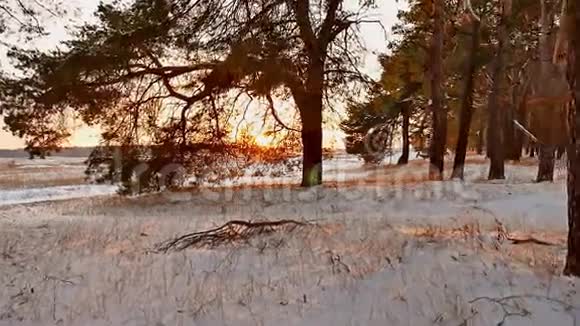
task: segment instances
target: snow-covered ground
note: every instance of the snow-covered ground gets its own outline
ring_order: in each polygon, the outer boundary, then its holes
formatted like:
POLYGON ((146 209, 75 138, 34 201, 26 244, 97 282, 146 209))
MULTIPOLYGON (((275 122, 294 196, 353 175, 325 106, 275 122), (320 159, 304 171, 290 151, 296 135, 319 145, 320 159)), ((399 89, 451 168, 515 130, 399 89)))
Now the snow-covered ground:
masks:
POLYGON ((5 190, 0 190, 0 206, 9 205, 32 203, 47 201, 63 200, 99 196, 115 194, 117 190, 117 187, 113 185, 75 185, 73 186, 59 186, 27 189, 5 190))
POLYGON ((487 163, 480 157, 469 157, 465 181, 425 182, 426 161, 415 161, 405 167, 366 167, 346 155, 324 164, 327 185, 306 190, 267 179, 242 187, 215 187, 129 198, 99 196, 25 204, 0 206, 0 325, 11 325, 420 325, 580 325, 580 281, 561 276, 567 230, 564 185, 561 174, 555 183, 533 184, 536 168, 529 163, 507 165, 507 181, 486 182, 487 163), (212 228, 231 220, 267 220, 290 219, 312 221, 316 224, 285 233, 260 236, 243 243, 164 254, 149 251, 156 243, 180 234, 212 228), (540 239, 551 244, 513 243, 504 236, 522 239, 540 239))
POLYGON ((30 160, 23 158, 0 158, 0 206, 72 199, 116 194, 116 187, 108 185, 94 185, 86 184, 84 173, 84 159, 72 157, 48 157, 50 158, 30 160))

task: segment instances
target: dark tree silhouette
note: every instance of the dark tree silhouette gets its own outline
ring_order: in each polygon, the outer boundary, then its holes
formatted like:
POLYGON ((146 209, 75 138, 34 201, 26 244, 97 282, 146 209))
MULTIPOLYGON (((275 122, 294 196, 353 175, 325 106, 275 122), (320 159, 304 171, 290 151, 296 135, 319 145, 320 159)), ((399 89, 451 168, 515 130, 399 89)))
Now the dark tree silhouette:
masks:
POLYGON ((466 154, 473 113, 473 96, 474 80, 477 67, 477 54, 479 46, 480 23, 479 19, 475 17, 471 17, 471 43, 469 51, 468 60, 466 64, 465 79, 461 97, 461 105, 460 120, 459 135, 458 135, 453 168, 452 178, 458 178, 463 179, 466 154))
POLYGON ((504 179, 504 164, 505 150, 503 146, 504 113, 500 108, 499 98, 504 77, 505 53, 508 41, 508 37, 507 22, 509 13, 505 2, 501 3, 501 15, 498 28, 498 44, 492 70, 492 85, 490 94, 488 100, 488 122, 487 131, 488 139, 487 143, 490 160, 490 167, 488 179, 504 179))
MULTIPOLYGON (((564 274, 568 275, 572 275, 580 277, 580 141, 578 143, 580 127, 580 102, 575 98, 580 92, 580 64, 578 64, 580 57, 580 44, 578 37, 580 30, 580 8, 576 1, 568 0, 565 13, 567 14, 563 15, 561 27, 559 33, 559 38, 563 40, 567 40, 567 51, 565 51, 565 58, 567 62, 569 83, 573 98, 570 115, 570 144, 567 151, 569 161, 567 186, 568 190, 568 219, 569 225, 568 246, 568 250, 564 274)), ((558 53, 560 49, 557 45, 555 52, 558 53)))
POLYGON ((432 116, 432 135, 430 147, 430 156, 429 177, 432 179, 443 179, 444 159, 446 149, 447 127, 447 109, 443 100, 443 58, 443 41, 444 37, 443 32, 444 20, 444 0, 433 0, 433 37, 432 35, 430 74, 431 81, 430 85, 432 106, 431 104, 432 116))
MULTIPOLYGON (((26 138, 30 150, 52 150, 59 147, 69 135, 67 127, 56 123, 66 108, 73 108, 87 124, 98 124, 103 130, 104 146, 162 146, 171 155, 164 155, 169 162, 187 163, 193 154, 189 149, 214 148, 227 134, 227 110, 236 106, 238 100, 292 98, 300 115, 303 152, 303 169, 302 186, 312 186, 322 183, 322 135, 323 109, 332 106, 328 99, 356 89, 357 84, 371 82, 360 70, 362 49, 358 27, 362 23, 378 23, 365 18, 366 10, 373 6, 373 1, 365 1, 356 8, 348 10, 341 0, 330 0, 313 3, 307 0, 286 1, 270 0, 255 3, 249 0, 221 1, 190 1, 136 0, 129 6, 100 4, 97 14, 99 23, 83 25, 71 41, 65 42, 67 50, 56 50, 49 53, 15 50, 9 53, 28 74, 22 79, 4 79, 1 92, 7 100, 0 105, 7 115, 6 122, 12 132, 26 138)), ((152 161, 150 150, 138 155, 143 162, 152 161)), ((263 108, 277 116, 271 100, 263 108)))
MULTIPOLYGON (((552 27, 554 11, 551 10, 549 0, 541 0, 540 30, 539 45, 541 71, 542 73, 540 79, 546 79, 548 71, 552 64, 551 59, 551 45, 549 42, 549 35, 552 27)), ((539 167, 536 182, 553 181, 554 176, 555 156, 555 151, 556 149, 552 139, 546 139, 545 136, 543 140, 548 142, 539 146, 539 167)), ((542 120, 542 126, 549 126, 550 124, 542 120)), ((551 134, 550 130, 541 134, 551 134)))

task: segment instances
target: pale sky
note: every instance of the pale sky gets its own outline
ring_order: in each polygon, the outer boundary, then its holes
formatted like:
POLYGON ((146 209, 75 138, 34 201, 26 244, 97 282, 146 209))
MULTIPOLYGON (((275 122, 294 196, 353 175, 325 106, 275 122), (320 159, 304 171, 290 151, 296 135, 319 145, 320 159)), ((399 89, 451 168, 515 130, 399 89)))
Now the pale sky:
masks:
MULTIPOLYGON (((377 78, 380 74, 380 66, 377 60, 376 53, 381 53, 386 51, 386 45, 387 41, 390 36, 390 28, 396 21, 396 16, 399 9, 404 8, 404 4, 398 1, 392 0, 379 0, 377 9, 372 11, 372 19, 380 20, 388 32, 387 36, 378 24, 366 24, 362 26, 362 34, 370 53, 366 56, 365 63, 365 70, 372 76, 377 78)), ((64 24, 52 23, 49 27, 50 35, 44 39, 36 41, 30 46, 40 48, 52 48, 60 41, 64 40, 69 37, 64 24)), ((74 133, 69 142, 69 146, 92 146, 97 144, 99 139, 99 133, 97 129, 93 129, 86 127, 80 127, 74 133)), ((92 13, 96 8, 98 1, 84 0, 69 0, 66 4, 70 4, 72 8, 78 8, 77 12, 75 17, 71 18, 71 23, 78 23, 84 21, 92 20, 92 13)), ((24 147, 24 142, 20 139, 3 130, 4 125, 0 118, 0 149, 14 149, 24 147)), ((328 126, 325 130, 325 146, 333 145, 341 147, 342 143, 342 139, 343 135, 341 131, 328 126)), ((356 6, 359 0, 346 0, 347 5, 352 5, 356 6)), ((0 53, 0 63, 5 60, 0 53)))

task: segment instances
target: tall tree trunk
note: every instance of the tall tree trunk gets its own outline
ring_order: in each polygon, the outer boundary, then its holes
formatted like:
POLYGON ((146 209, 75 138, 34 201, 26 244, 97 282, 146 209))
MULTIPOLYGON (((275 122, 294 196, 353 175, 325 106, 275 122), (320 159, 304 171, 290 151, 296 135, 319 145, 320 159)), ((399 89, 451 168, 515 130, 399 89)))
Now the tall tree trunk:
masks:
POLYGON ((408 163, 409 159, 410 142, 409 139, 410 115, 410 109, 408 104, 409 103, 405 102, 401 104, 402 126, 402 153, 397 163, 399 165, 404 165, 408 163))
POLYGON ((515 87, 511 84, 510 91, 510 97, 511 101, 507 107, 506 113, 506 117, 504 127, 504 146, 507 151, 506 156, 506 160, 517 160, 516 149, 517 145, 516 140, 516 132, 513 121, 515 118, 516 102, 516 92, 515 87))
POLYGON ((506 11, 505 4, 502 10, 502 16, 498 28, 498 46, 492 73, 492 88, 488 102, 488 125, 487 129, 488 133, 488 154, 490 158, 490 168, 488 178, 489 180, 500 179, 505 179, 503 135, 504 117, 504 113, 499 104, 499 99, 501 90, 501 86, 504 78, 503 74, 504 70, 504 54, 508 36, 506 11))
POLYGON ((558 145, 556 151, 556 159, 560 160, 561 158, 562 160, 564 153, 565 155, 565 146, 561 145, 558 145))
POLYGON ((539 145, 539 161, 538 172, 536 182, 544 182, 548 181, 549 182, 553 181, 554 176, 555 158, 555 146, 551 145, 544 145, 539 145))
POLYGON ((294 96, 298 106, 301 118, 302 130, 301 134, 303 149, 303 172, 301 185, 304 187, 310 187, 322 184, 322 156, 323 136, 322 121, 324 76, 324 63, 320 60, 312 59, 309 69, 309 73, 305 91, 294 96))
POLYGON ((478 132, 478 137, 477 141, 476 150, 478 155, 482 155, 484 151, 485 131, 485 127, 483 121, 484 120, 480 121, 480 124, 478 132))
POLYGON ((322 182, 322 149, 323 141, 322 118, 322 99, 320 99, 320 105, 314 101, 315 103, 310 102, 306 108, 301 109, 302 131, 301 135, 303 148, 303 157, 302 180, 301 185, 304 187, 309 187, 321 184, 322 182))
POLYGON ((472 26, 470 52, 466 67, 465 81, 461 101, 460 125, 458 138, 455 153, 452 178, 464 179, 464 168, 469 136, 473 113, 473 97, 474 79, 477 67, 476 57, 479 45, 479 37, 480 21, 472 17, 472 26))
POLYGON ((529 146, 529 152, 530 158, 535 158, 536 153, 537 151, 537 147, 535 143, 531 143, 529 146))
POLYGON ((525 152, 525 155, 530 155, 530 148, 529 143, 527 139, 528 138, 524 138, 522 144, 523 142, 523 148, 525 152))
POLYGON ((570 48, 572 53, 568 54, 568 73, 570 87, 575 104, 571 116, 570 127, 571 141, 567 153, 569 161, 567 186, 568 190, 568 217, 569 225, 568 250, 566 264, 563 274, 572 275, 580 277, 580 142, 578 142, 580 127, 580 102, 577 97, 580 92, 580 64, 576 64, 580 61, 580 41, 577 39, 580 34, 580 8, 575 1, 569 0, 567 4, 567 16, 562 19, 569 19, 572 28, 568 29, 572 34, 567 37, 572 38, 570 48))
MULTIPOLYGON (((542 76, 548 76, 550 72, 552 55, 551 46, 548 38, 552 23, 552 18, 547 5, 547 0, 541 0, 541 22, 539 42, 541 72, 542 76)), ((555 160, 555 148, 552 137, 543 137, 544 144, 539 144, 539 161, 538 172, 536 182, 553 181, 555 160)), ((540 123, 543 131, 540 135, 544 136, 553 134, 547 121, 541 121, 540 123)), ((545 110, 550 108, 541 108, 545 110)))
POLYGON ((442 88, 443 72, 443 61, 442 57, 443 45, 443 18, 444 0, 434 0, 434 24, 431 59, 431 92, 433 125, 430 152, 430 157, 429 178, 440 180, 443 178, 444 163, 444 158, 446 146, 447 126, 447 112, 443 102, 443 92, 442 88))
MULTIPOLYGON (((513 150, 514 150, 513 157, 514 160, 518 161, 521 159, 523 150, 526 146, 527 151, 527 146, 525 145, 526 139, 524 135, 520 130, 515 130, 514 140, 515 142, 513 150)), ((526 116, 526 108, 524 104, 519 104, 517 99, 516 101, 515 114, 515 118, 518 122, 524 126, 528 125, 525 118, 526 116)), ((518 92, 516 95, 516 100, 520 95, 518 92)))
POLYGON ((555 156, 556 147, 553 143, 552 133, 550 123, 542 120, 539 116, 536 122, 539 137, 542 137, 541 140, 547 143, 535 145, 539 160, 538 171, 536 179, 536 182, 552 182, 554 178, 555 156))

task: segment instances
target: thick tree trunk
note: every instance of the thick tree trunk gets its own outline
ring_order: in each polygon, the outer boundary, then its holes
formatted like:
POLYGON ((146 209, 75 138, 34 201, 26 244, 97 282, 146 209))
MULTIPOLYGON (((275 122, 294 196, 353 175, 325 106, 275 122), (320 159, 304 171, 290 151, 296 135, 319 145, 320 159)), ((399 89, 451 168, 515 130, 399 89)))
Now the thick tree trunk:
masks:
POLYGON ((301 185, 304 187, 310 187, 322 184, 322 160, 323 132, 322 125, 324 70, 323 71, 324 63, 320 60, 313 60, 310 65, 308 79, 306 83, 306 88, 303 93, 294 94, 295 99, 299 109, 302 126, 302 130, 301 134, 303 149, 303 172, 301 185))
POLYGON ((461 100, 461 108, 459 133, 455 153, 452 178, 464 179, 464 168, 469 136, 473 113, 473 97, 474 79, 476 71, 476 57, 479 45, 479 36, 480 22, 473 17, 470 52, 466 68, 465 82, 461 100))
POLYGON ((498 28, 498 47, 493 68, 492 77, 492 88, 488 102, 489 109, 488 110, 488 154, 490 158, 490 168, 488 178, 489 180, 500 179, 505 179, 504 166, 504 150, 503 141, 504 111, 500 107, 499 99, 501 90, 501 86, 504 78, 503 74, 504 68, 504 54, 508 36, 506 22, 507 18, 503 12, 498 28))
POLYGON ((399 165, 404 165, 408 163, 409 159, 409 155, 410 145, 409 137, 410 115, 410 108, 408 107, 408 103, 402 103, 401 110, 402 120, 402 153, 397 163, 399 165))
POLYGON ((311 109, 302 113, 302 152, 303 156, 302 165, 302 187, 310 187, 322 184, 322 111, 312 107, 311 109))
MULTIPOLYGON (((572 275, 580 277, 580 161, 578 158, 580 154, 580 147, 574 138, 574 144, 569 146, 568 157, 568 177, 567 181, 568 197, 568 222, 569 226, 568 243, 568 250, 564 274, 567 275, 572 275)), ((573 120, 577 120, 580 115, 580 108, 577 104, 575 112, 576 118, 573 120)), ((580 121, 575 121, 576 129, 580 128, 580 121)))
POLYGON ((577 39, 580 32, 580 8, 575 1, 568 1, 568 5, 567 12, 571 19, 573 35, 567 35, 572 38, 572 43, 570 47, 572 53, 568 55, 569 82, 572 93, 575 99, 575 104, 570 123, 571 144, 569 146, 567 153, 569 161, 568 170, 568 179, 567 183, 568 191, 568 217, 569 225, 568 250, 566 264, 563 274, 572 275, 580 277, 580 142, 578 142, 580 127, 580 103, 578 97, 580 94, 580 64, 576 64, 580 61, 580 43, 577 39))
POLYGON ((446 148, 447 124, 447 112, 443 102, 442 79, 443 81, 443 62, 442 58, 443 44, 443 12, 444 4, 443 0, 434 0, 434 24, 431 59, 431 90, 433 126, 430 153, 430 160, 429 175, 430 179, 440 180, 443 178, 444 164, 444 157, 446 148))
POLYGON ((301 185, 305 187, 309 187, 321 184, 322 182, 322 148, 323 142, 322 119, 322 106, 312 105, 317 103, 311 103, 307 108, 301 109, 302 129, 301 135, 303 148, 303 172, 301 185))
MULTIPOLYGON (((539 161, 538 172, 536 182, 553 181, 555 161, 555 147, 553 144, 552 131, 549 121, 540 121, 539 125, 542 131, 540 134, 544 143, 539 145, 539 161)), ((551 46, 548 39, 552 23, 552 18, 545 0, 541 0, 541 29, 539 41, 541 72, 543 76, 549 76, 552 62, 551 61, 551 46)))

